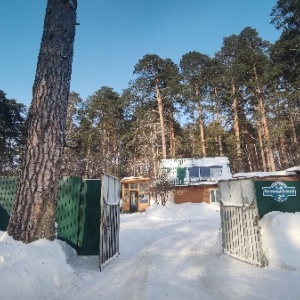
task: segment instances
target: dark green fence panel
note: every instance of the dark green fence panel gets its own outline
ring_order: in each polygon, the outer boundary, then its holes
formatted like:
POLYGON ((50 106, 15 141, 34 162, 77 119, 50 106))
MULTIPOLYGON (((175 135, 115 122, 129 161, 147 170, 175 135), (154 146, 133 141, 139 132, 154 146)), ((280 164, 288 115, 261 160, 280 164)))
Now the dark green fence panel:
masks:
MULTIPOLYGON (((56 213, 57 233, 58 238, 66 242, 76 250, 79 255, 99 255, 100 226, 100 209, 101 187, 101 180, 88 180, 82 181, 81 177, 71 176, 63 176, 60 181, 58 204, 56 213)), ((0 177, 0 231, 6 231, 17 187, 18 177, 0 177)))
POLYGON ((100 209, 101 187, 101 180, 96 179, 94 180, 84 180, 83 183, 82 195, 81 210, 80 224, 78 244, 79 244, 78 253, 80 255, 99 255, 100 227, 100 209))
POLYGON ((56 216, 56 222, 58 226, 57 231, 57 237, 62 240, 67 242, 71 246, 77 250, 78 233, 79 223, 79 211, 80 207, 81 187, 82 181, 80 177, 72 176, 65 176, 60 179, 59 195, 56 216))
POLYGON ((18 177, 14 177, 2 176, 0 178, 0 230, 2 231, 6 231, 8 225, 9 219, 13 204, 17 186, 18 181, 18 177))
MULTIPOLYGON (((280 201, 276 201, 274 197, 270 196, 263 195, 263 188, 269 188, 276 181, 255 181, 254 185, 255 185, 256 196, 257 206, 260 219, 266 214, 272 211, 288 212, 291 213, 300 212, 300 182, 292 181, 284 181, 284 184, 289 188, 295 188, 295 196, 287 196, 286 200, 280 201)), ((281 193, 284 194, 284 191, 281 193)))

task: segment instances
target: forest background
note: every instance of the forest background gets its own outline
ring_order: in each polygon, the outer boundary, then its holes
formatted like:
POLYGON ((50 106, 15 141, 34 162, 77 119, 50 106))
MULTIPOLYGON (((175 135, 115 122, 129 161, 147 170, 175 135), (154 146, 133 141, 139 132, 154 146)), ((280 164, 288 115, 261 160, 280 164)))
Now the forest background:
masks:
MULTIPOLYGON (((271 13, 272 24, 282 32, 279 38, 274 44, 264 40, 254 28, 246 27, 239 33, 224 38, 221 49, 212 57, 197 51, 191 51, 182 55, 180 62, 176 65, 170 58, 162 58, 155 54, 146 54, 133 66, 134 78, 120 95, 113 87, 103 86, 86 99, 82 99, 78 93, 70 92, 64 156, 63 175, 79 175, 89 178, 99 177, 103 172, 119 177, 138 175, 156 176, 159 160, 163 158, 190 158, 221 156, 227 156, 231 163, 231 172, 262 171, 271 171, 280 170, 299 164, 299 87, 300 1, 279 1, 271 13), (189 117, 187 122, 183 122, 183 118, 178 118, 178 112, 189 117)), ((7 99, 4 91, 0 91, 0 175, 16 175, 20 169, 22 154, 27 134, 27 107, 14 99, 7 99)))

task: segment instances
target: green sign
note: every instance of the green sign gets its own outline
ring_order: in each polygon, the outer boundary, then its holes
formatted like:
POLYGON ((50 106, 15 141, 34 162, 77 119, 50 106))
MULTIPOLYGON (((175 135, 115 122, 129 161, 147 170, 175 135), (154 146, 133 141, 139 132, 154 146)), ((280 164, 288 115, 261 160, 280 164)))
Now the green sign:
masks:
POLYGON ((296 196, 296 188, 294 187, 289 187, 283 182, 275 182, 269 187, 262 187, 263 192, 263 196, 269 196, 273 197, 274 200, 280 202, 286 201, 290 196, 296 196))
POLYGON ((300 181, 255 181, 254 184, 255 189, 257 206, 260 219, 269 212, 274 211, 286 212, 291 213, 300 212, 300 181))

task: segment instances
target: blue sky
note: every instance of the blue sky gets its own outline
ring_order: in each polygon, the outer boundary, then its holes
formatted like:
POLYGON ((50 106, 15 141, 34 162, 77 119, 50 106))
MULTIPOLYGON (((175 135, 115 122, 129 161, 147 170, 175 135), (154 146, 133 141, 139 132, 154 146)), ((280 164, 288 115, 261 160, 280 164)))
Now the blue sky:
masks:
MULTIPOLYGON (((263 39, 273 42, 277 40, 280 34, 270 22, 270 14, 272 7, 276 4, 276 0, 126 0, 78 0, 77 20, 80 24, 76 31, 71 90, 79 93, 84 100, 103 86, 109 86, 119 93, 128 86, 128 82, 133 78, 133 67, 146 54, 156 54, 163 58, 169 58, 178 64, 182 55, 190 51, 196 51, 213 56, 216 51, 220 50, 224 37, 239 33, 246 25, 255 28, 263 39)), ((47 0, 32 0, 28 1, 14 0, 0 0, 0 36, 1 40, 0 55, 0 89, 6 93, 7 98, 13 98, 26 105, 30 105, 38 55, 47 0)))

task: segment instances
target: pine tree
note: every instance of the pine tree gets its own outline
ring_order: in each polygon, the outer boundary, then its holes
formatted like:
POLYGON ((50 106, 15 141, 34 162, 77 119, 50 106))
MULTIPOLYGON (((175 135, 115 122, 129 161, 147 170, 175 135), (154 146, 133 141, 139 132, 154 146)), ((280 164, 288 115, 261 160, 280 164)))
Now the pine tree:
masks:
POLYGON ((16 174, 20 167, 20 160, 24 146, 27 132, 26 113, 27 112, 26 107, 22 104, 13 99, 7 99, 5 93, 0 90, 0 174, 3 175, 16 175, 16 174))
POLYGON ((232 126, 234 137, 227 138, 227 143, 231 143, 235 149, 235 151, 232 157, 232 167, 233 171, 238 172, 244 170, 243 163, 243 159, 241 141, 241 126, 240 122, 239 117, 243 112, 243 103, 240 91, 243 84, 243 80, 244 68, 239 62, 239 54, 240 50, 239 45, 239 37, 236 35, 231 35, 231 36, 224 38, 222 47, 220 51, 216 53, 216 58, 218 63, 224 68, 223 79, 223 84, 225 85, 226 93, 224 101, 228 107, 229 113, 231 117, 232 126))
POLYGON ((200 135, 201 154, 202 158, 206 156, 206 148, 205 133, 203 117, 203 103, 207 97, 208 87, 208 78, 207 76, 210 60, 208 56, 195 51, 184 54, 182 57, 180 63, 180 67, 183 78, 188 95, 191 100, 191 102, 197 106, 198 118, 198 123, 200 135))
POLYGON ((104 86, 102 87, 89 97, 85 103, 84 111, 82 113, 78 134, 84 157, 85 164, 84 171, 84 176, 87 178, 93 178, 101 176, 102 172, 119 177, 121 168, 120 164, 123 144, 122 143, 122 139, 124 119, 124 110, 122 100, 119 95, 112 88, 104 86))
POLYGON ((162 158, 167 158, 166 126, 166 121, 164 117, 165 115, 166 103, 172 99, 170 95, 174 94, 174 90, 179 85, 180 77, 178 67, 169 59, 163 59, 154 54, 147 54, 135 65, 134 72, 138 77, 135 81, 135 90, 142 91, 144 100, 147 99, 155 98, 157 102, 157 108, 159 116, 161 136, 162 154, 162 158))
POLYGON ((54 227, 60 172, 62 162, 67 109, 71 75, 76 18, 77 1, 48 0, 44 24, 44 28, 33 90, 33 98, 29 114, 29 132, 24 157, 23 165, 15 200, 8 227, 8 233, 15 239, 28 243, 41 238, 54 239, 54 227))
MULTIPOLYGON (((270 62, 268 55, 269 43, 261 39, 255 29, 247 27, 239 34, 239 44, 241 49, 240 54, 240 62, 244 65, 246 70, 244 83, 247 88, 247 92, 252 94, 251 101, 247 103, 251 105, 255 108, 256 112, 255 116, 259 125, 257 129, 262 135, 262 142, 261 149, 266 158, 267 166, 266 165, 268 171, 275 171, 276 169, 273 153, 269 121, 267 117, 266 104, 267 99, 265 89, 270 80, 269 74, 270 62)), ((248 98, 251 95, 247 95, 248 98)))

